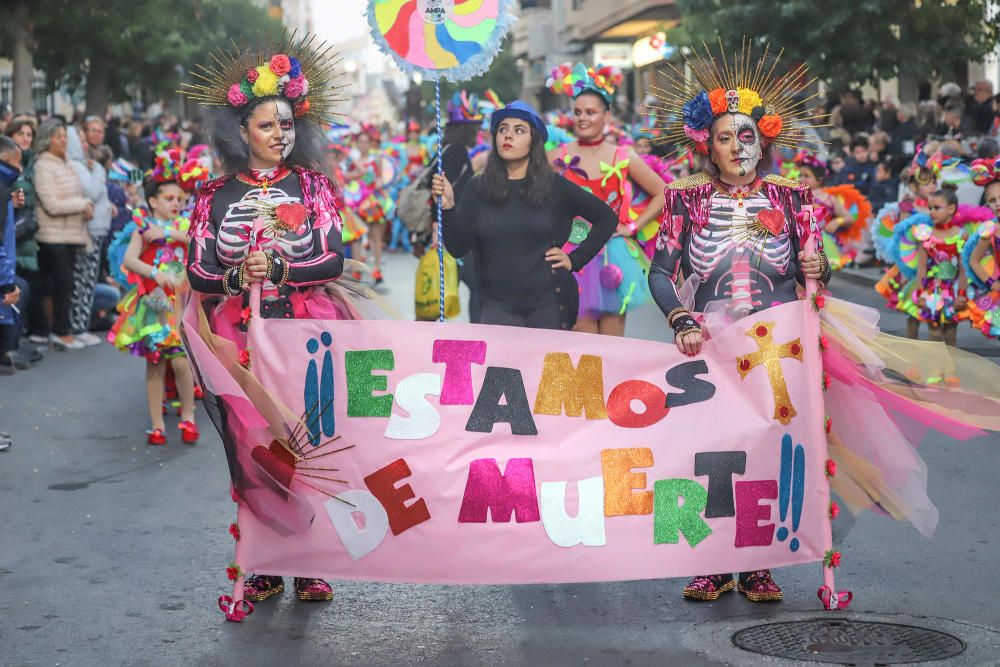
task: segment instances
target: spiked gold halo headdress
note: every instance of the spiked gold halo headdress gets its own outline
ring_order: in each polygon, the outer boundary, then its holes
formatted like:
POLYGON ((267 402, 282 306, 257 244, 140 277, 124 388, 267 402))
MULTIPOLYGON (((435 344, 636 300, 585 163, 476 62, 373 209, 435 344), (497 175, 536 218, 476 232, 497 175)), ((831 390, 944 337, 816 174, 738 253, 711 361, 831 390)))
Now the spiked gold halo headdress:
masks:
POLYGON ((304 118, 319 124, 330 123, 338 114, 332 109, 344 99, 339 92, 346 85, 336 85, 336 79, 343 74, 336 69, 341 61, 333 46, 309 34, 297 39, 295 33, 283 32, 280 40, 275 42, 258 39, 256 44, 239 45, 233 40, 231 49, 221 49, 209 55, 214 62, 204 65, 197 65, 189 74, 198 81, 181 84, 181 93, 204 106, 226 107, 240 109, 255 99, 269 97, 283 97, 292 105, 295 117, 304 118))
POLYGON ((668 62, 669 71, 660 71, 667 79, 666 87, 650 86, 657 103, 649 107, 657 118, 654 127, 664 132, 660 140, 678 145, 678 153, 692 149, 703 154, 708 152, 709 131, 715 119, 725 113, 744 113, 755 121, 764 143, 798 150, 802 148, 819 148, 823 142, 813 134, 807 132, 812 115, 807 103, 818 95, 803 96, 803 92, 817 80, 806 80, 807 67, 804 63, 777 77, 775 72, 783 50, 768 64, 769 45, 765 46, 763 54, 755 61, 749 41, 744 37, 741 49, 727 58, 721 38, 717 57, 703 41, 704 54, 695 50, 684 59, 692 75, 690 79, 679 69, 668 62))

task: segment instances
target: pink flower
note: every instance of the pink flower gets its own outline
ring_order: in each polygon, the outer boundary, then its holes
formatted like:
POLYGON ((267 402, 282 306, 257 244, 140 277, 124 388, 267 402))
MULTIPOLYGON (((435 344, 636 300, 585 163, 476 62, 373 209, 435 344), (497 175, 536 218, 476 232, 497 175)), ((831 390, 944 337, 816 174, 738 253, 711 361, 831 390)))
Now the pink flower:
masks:
POLYGON ((831 378, 829 374, 824 372, 823 375, 823 387, 824 391, 829 389, 831 385, 831 378))
POLYGON ((820 335, 819 341, 820 347, 822 351, 827 351, 829 348, 829 341, 826 336, 820 335))
POLYGON ((246 78, 249 83, 253 84, 257 79, 260 73, 254 68, 249 68, 246 73, 246 78))
POLYGON ((703 143, 707 141, 709 137, 709 129, 696 130, 689 126, 685 125, 684 130, 685 135, 695 142, 698 143, 703 143))
POLYGON ((838 567, 841 563, 841 552, 832 550, 827 553, 827 558, 826 558, 828 567, 834 568, 838 567))
POLYGON ((239 84, 233 84, 230 88, 227 94, 227 97, 230 104, 235 107, 240 107, 248 103, 248 99, 241 89, 239 84))
POLYGON ((291 63, 287 55, 281 54, 276 54, 271 59, 269 64, 271 71, 280 77, 288 73, 291 68, 291 63))
POLYGON ((832 418, 827 418, 825 424, 825 430, 827 434, 830 434, 832 430, 832 418))
POLYGON ((300 76, 292 79, 286 84, 283 92, 285 97, 293 100, 301 97, 304 93, 304 78, 300 76))
POLYGON ((240 316, 242 324, 246 325, 250 321, 251 317, 251 311, 250 307, 242 309, 240 316))
POLYGON ((828 459, 826 463, 826 473, 827 477, 831 478, 837 475, 837 468, 836 464, 832 459, 828 459))
POLYGON ((836 519, 839 515, 840 511, 840 507, 835 501, 831 501, 829 509, 829 515, 832 520, 836 519))
POLYGON ((250 358, 250 354, 248 349, 245 349, 240 352, 239 357, 239 364, 245 368, 249 368, 251 363, 250 358))

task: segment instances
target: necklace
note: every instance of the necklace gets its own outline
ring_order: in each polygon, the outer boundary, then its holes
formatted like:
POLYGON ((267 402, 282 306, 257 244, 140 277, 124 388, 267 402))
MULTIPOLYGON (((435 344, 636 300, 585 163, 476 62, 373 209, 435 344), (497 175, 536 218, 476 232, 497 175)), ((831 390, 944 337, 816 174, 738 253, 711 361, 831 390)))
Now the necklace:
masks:
POLYGON ((714 186, 719 193, 736 201, 738 208, 744 208, 744 199, 756 193, 760 186, 761 182, 761 178, 757 178, 751 183, 746 185, 736 186, 729 185, 718 179, 713 181, 714 186))
POLYGON ((577 143, 582 147, 594 147, 599 146, 605 143, 605 138, 602 136, 597 139, 592 141, 585 140, 580 138, 577 139, 577 143))
POLYGON ((280 165, 272 170, 267 170, 271 173, 265 176, 255 177, 251 168, 251 173, 240 172, 236 177, 239 182, 252 186, 258 187, 262 190, 262 194, 267 195, 269 188, 289 175, 292 171, 283 165, 280 165))

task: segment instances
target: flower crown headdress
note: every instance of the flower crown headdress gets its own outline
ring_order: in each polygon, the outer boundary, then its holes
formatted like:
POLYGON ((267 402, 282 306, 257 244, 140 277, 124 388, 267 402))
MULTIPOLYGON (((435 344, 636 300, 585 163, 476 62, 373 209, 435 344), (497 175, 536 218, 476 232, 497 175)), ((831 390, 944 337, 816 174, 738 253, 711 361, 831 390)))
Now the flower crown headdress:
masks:
POLYGON ((610 105, 614 100, 614 93, 623 80, 622 72, 614 67, 599 64, 595 67, 588 67, 581 63, 572 64, 564 63, 552 69, 546 84, 550 91, 557 94, 565 94, 573 99, 585 92, 593 92, 598 94, 610 105))
POLYGON ((232 49, 222 49, 209 55, 214 62, 207 65, 198 65, 189 73, 199 81, 192 83, 182 83, 180 93, 205 106, 227 106, 239 110, 255 99, 270 97, 283 97, 291 104, 295 118, 306 118, 314 122, 329 124, 338 113, 333 111, 335 105, 343 100, 338 91, 346 86, 334 84, 342 73, 337 71, 340 60, 333 46, 309 34, 297 39, 295 34, 285 32, 277 43, 259 42, 254 45, 232 43, 232 49))
POLYGON ((200 185, 209 180, 210 174, 197 158, 190 154, 186 155, 181 148, 174 146, 161 148, 155 155, 154 166, 148 173, 148 178, 153 182, 162 184, 169 183, 175 183, 185 191, 189 193, 195 191, 200 185))
POLYGON ((684 58, 694 77, 689 80, 683 72, 668 61, 669 72, 660 71, 667 79, 665 87, 651 86, 651 93, 658 102, 649 107, 658 118, 656 127, 664 132, 663 140, 677 145, 680 152, 691 149, 707 155, 710 129, 715 119, 726 113, 741 113, 751 117, 755 122, 765 145, 778 145, 796 151, 805 147, 818 149, 824 142, 807 132, 812 114, 806 104, 819 93, 804 97, 803 92, 817 80, 806 80, 807 66, 802 63, 782 75, 774 75, 783 50, 768 64, 769 45, 765 46, 763 53, 755 64, 749 40, 744 39, 740 50, 728 57, 720 39, 718 57, 703 42, 704 54, 694 51, 684 58))

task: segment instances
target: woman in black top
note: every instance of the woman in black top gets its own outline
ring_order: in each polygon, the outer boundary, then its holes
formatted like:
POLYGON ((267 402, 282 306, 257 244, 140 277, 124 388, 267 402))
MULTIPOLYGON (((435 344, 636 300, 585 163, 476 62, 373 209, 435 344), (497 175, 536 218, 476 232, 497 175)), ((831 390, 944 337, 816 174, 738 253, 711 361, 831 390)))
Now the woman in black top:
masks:
POLYGON ((445 248, 455 257, 462 257, 472 252, 482 299, 482 323, 554 329, 570 329, 576 321, 577 287, 569 272, 580 270, 595 256, 613 234, 618 221, 613 211, 601 200, 550 171, 544 147, 548 135, 543 122, 530 106, 518 100, 494 113, 491 123, 493 146, 485 170, 468 183, 456 211, 453 189, 447 179, 435 174, 431 193, 442 198, 445 248), (587 238, 570 254, 561 249, 568 240, 574 216, 589 220, 593 226, 587 238))

